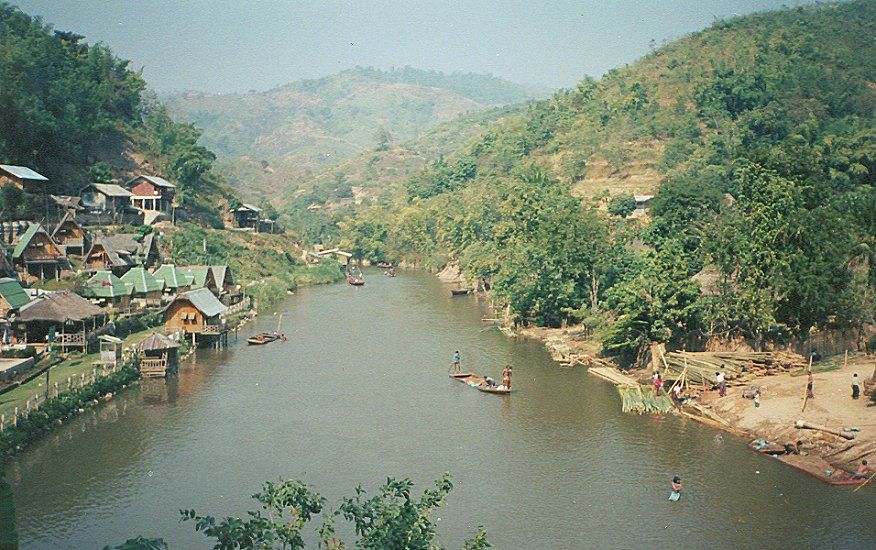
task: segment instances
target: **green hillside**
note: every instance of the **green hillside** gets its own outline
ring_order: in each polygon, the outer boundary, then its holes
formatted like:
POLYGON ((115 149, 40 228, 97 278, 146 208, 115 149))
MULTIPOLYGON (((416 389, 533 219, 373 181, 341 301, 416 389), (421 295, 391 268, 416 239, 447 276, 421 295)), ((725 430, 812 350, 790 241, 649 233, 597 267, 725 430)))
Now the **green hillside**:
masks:
POLYGON ((696 335, 740 336, 758 344, 835 326, 861 327, 873 320, 876 291, 876 131, 873 126, 876 96, 876 0, 798 8, 722 21, 655 51, 634 64, 610 71, 599 80, 589 79, 500 122, 476 140, 409 179, 397 199, 361 210, 341 225, 346 244, 362 256, 437 264, 459 259, 469 278, 487 280, 518 318, 549 324, 584 319, 603 331, 606 350, 630 358, 651 340, 676 344, 696 335), (649 215, 636 221, 623 219, 625 196, 658 193, 649 215))
POLYGON ((261 93, 218 95, 187 93, 170 101, 173 114, 203 129, 202 144, 216 152, 220 159, 218 165, 241 194, 250 199, 271 195, 298 179, 324 170, 345 160, 381 147, 382 141, 405 142, 438 124, 455 119, 458 115, 490 106, 523 101, 538 95, 540 91, 485 75, 456 73, 449 75, 433 71, 421 71, 409 68, 387 71, 358 68, 320 79, 301 81, 261 93))
MULTIPOLYGON (((176 181, 184 205, 194 219, 215 224, 221 223, 215 205, 232 194, 232 190, 210 171, 215 155, 197 143, 199 134, 192 126, 171 121, 164 108, 145 92, 146 84, 139 73, 130 69, 128 61, 120 59, 106 46, 85 44, 82 37, 71 32, 58 31, 5 2, 0 2, 0 162, 30 166, 50 178, 50 194, 77 194, 84 185, 96 180, 125 179, 136 173, 162 174, 176 181)), ((31 204, 33 199, 5 185, 0 201, 2 219, 28 218, 39 205, 31 204)))

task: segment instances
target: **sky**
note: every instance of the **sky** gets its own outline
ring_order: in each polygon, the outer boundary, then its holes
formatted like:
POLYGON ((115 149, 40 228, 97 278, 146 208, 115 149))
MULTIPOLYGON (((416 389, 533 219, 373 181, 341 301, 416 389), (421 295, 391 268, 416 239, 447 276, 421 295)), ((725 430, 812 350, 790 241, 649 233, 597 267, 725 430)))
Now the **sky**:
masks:
POLYGON ((84 34, 89 42, 103 42, 143 72, 151 87, 160 92, 191 90, 219 93, 263 90, 305 78, 318 78, 357 66, 384 68, 409 66, 424 69, 486 73, 517 82, 551 88, 570 87, 587 75, 598 77, 610 69, 631 62, 646 53, 652 40, 658 44, 704 28, 716 19, 805 3, 793 0, 493 0, 421 1, 347 0, 242 0, 11 0, 29 14, 40 15, 57 29, 84 34))

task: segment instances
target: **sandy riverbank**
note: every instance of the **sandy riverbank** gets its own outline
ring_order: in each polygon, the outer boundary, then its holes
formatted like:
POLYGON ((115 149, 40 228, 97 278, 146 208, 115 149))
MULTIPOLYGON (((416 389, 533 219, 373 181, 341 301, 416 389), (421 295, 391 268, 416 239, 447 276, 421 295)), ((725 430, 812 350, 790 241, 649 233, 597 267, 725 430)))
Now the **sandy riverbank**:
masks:
MULTIPOLYGON (((744 386, 730 386, 725 397, 720 398, 717 391, 700 391, 692 406, 685 406, 682 412, 686 416, 720 429, 753 439, 761 439, 780 445, 793 441, 802 441, 805 456, 783 458, 789 465, 823 479, 825 471, 833 472, 830 478, 836 478, 841 470, 853 471, 865 457, 872 465, 876 465, 876 408, 868 396, 863 395, 857 400, 851 399, 851 377, 856 371, 862 384, 874 374, 876 355, 852 354, 847 365, 837 370, 814 374, 814 399, 807 400, 805 412, 803 406, 807 377, 783 373, 758 377, 749 384, 761 386, 761 407, 755 408, 753 400, 742 397, 744 386), (851 441, 823 431, 795 428, 797 421, 832 429, 859 428, 851 441)), ((584 328, 572 327, 561 329, 530 327, 509 334, 542 340, 555 361, 564 366, 611 366, 610 362, 598 357, 598 347, 584 328)), ((643 369, 628 373, 634 378, 647 374, 643 369)))

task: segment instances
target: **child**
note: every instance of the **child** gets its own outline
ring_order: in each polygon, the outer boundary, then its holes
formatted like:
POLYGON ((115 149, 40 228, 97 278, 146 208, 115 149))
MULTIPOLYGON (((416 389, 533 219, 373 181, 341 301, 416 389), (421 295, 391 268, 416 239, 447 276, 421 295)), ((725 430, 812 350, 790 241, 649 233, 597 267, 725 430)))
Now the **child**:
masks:
POLYGON ((683 487, 680 476, 675 476, 672 480, 671 486, 672 492, 669 497, 669 501, 679 501, 683 487))
POLYGON ((760 392, 759 390, 755 392, 754 398, 754 402, 755 408, 759 408, 760 406, 760 392))

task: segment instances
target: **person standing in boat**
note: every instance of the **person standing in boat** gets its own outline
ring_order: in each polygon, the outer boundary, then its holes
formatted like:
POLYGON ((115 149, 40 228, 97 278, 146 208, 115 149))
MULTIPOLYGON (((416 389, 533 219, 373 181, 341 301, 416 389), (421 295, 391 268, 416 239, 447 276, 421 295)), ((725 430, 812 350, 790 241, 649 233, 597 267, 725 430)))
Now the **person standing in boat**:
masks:
POLYGON ((511 390, 511 383, 512 369, 511 365, 506 365, 502 373, 502 384, 506 389, 511 390))
POLYGON ((457 349, 454 354, 453 357, 453 370, 456 374, 460 372, 461 364, 461 358, 460 353, 457 349))

